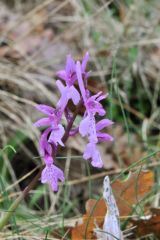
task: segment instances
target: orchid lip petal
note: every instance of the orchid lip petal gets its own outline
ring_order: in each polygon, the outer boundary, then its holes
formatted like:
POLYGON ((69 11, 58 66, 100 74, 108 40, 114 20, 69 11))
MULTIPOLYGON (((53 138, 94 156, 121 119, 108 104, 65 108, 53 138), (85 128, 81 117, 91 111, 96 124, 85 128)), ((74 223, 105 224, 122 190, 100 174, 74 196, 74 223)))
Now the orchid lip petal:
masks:
POLYGON ((101 168, 103 166, 103 162, 101 158, 100 153, 96 148, 96 144, 93 142, 89 142, 87 145, 87 146, 83 155, 83 158, 86 160, 91 158, 91 162, 92 166, 99 168, 101 168))
POLYGON ((43 170, 41 174, 41 182, 43 183, 47 183, 51 186, 52 190, 56 192, 57 190, 58 192, 58 180, 62 181, 63 183, 64 179, 64 176, 63 171, 54 165, 52 164, 48 165, 46 165, 46 166, 43 170))
POLYGON ((91 164, 93 164, 91 165, 98 168, 102 168, 103 166, 103 162, 101 158, 100 153, 98 150, 96 150, 92 158, 91 164))
POLYGON ((92 143, 88 143, 86 147, 85 151, 83 155, 83 158, 86 160, 92 157, 92 154, 94 149, 92 145, 92 143))

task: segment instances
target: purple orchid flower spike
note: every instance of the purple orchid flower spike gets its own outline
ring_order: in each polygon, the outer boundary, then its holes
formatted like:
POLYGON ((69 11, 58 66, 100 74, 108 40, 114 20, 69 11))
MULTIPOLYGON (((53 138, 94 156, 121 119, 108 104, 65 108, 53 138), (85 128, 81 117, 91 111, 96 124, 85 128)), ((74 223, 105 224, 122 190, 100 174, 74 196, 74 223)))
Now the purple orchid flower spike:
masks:
POLYGON ((56 192, 57 190, 58 192, 58 180, 62 181, 63 183, 64 181, 64 176, 63 171, 54 165, 52 164, 48 165, 46 165, 46 166, 43 170, 41 176, 41 182, 43 183, 47 183, 51 186, 52 190, 56 192))
POLYGON ((88 51, 83 58, 81 64, 78 60, 77 64, 69 54, 67 57, 65 70, 60 70, 57 74, 61 80, 57 80, 56 84, 60 92, 61 96, 59 100, 56 105, 56 108, 41 104, 37 105, 36 108, 46 116, 34 123, 35 127, 47 127, 43 132, 40 139, 39 144, 39 151, 43 159, 46 166, 43 170, 41 176, 41 183, 48 183, 51 187, 53 191, 58 191, 58 181, 64 181, 64 175, 61 169, 54 165, 54 159, 59 145, 64 147, 63 138, 65 130, 61 122, 63 114, 66 118, 67 122, 66 135, 67 137, 76 135, 79 132, 84 137, 88 137, 88 143, 84 152, 83 157, 86 160, 90 160, 92 165, 92 166, 100 168, 103 166, 103 162, 101 158, 100 153, 97 147, 97 143, 104 141, 112 141, 113 137, 103 131, 104 128, 109 126, 114 123, 108 119, 103 119, 96 123, 96 116, 105 116, 106 112, 101 103, 102 100, 106 98, 107 95, 105 95, 100 92, 92 96, 87 88, 87 79, 90 73, 86 71, 87 64, 89 57, 88 51), (73 123, 75 116, 70 110, 68 105, 67 105, 70 99, 74 105, 78 105, 81 98, 83 99, 82 103, 85 108, 85 112, 82 120, 78 126, 74 126, 73 123), (78 91, 74 85, 78 79, 79 90, 78 91))

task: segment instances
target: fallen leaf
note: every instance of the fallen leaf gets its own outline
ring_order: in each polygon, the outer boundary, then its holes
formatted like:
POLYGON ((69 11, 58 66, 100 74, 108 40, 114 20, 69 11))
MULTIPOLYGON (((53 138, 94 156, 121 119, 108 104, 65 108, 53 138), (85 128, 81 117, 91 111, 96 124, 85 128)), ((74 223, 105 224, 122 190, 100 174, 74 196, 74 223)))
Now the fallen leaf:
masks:
POLYGON ((96 239, 95 232, 94 234, 95 223, 100 227, 102 227, 104 221, 104 217, 107 210, 107 208, 104 200, 102 199, 98 200, 98 201, 94 199, 89 199, 86 203, 86 213, 83 217, 83 223, 81 224, 77 224, 77 226, 76 227, 72 229, 72 240, 92 239, 96 239))
POLYGON ((112 186, 113 191, 116 199, 119 210, 121 216, 126 216, 131 214, 133 210, 133 205, 137 205, 140 200, 146 195, 146 193, 150 192, 151 189, 154 183, 154 173, 151 171, 141 171, 140 173, 138 172, 132 173, 128 180, 122 182, 118 180, 113 183, 112 186))

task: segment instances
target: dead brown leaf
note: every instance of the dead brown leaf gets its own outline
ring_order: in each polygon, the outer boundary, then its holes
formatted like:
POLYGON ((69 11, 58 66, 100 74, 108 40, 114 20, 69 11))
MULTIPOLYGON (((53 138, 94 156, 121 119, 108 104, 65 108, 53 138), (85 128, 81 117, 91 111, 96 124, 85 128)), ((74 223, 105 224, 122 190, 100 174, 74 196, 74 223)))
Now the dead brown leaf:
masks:
POLYGON ((147 193, 150 191, 154 183, 154 173, 151 171, 143 171, 139 173, 139 172, 132 173, 128 180, 123 182, 119 181, 120 180, 115 181, 112 185, 113 191, 117 201, 117 203, 120 213, 121 216, 125 216, 130 215, 133 209, 132 208, 132 204, 137 205, 138 203, 145 195, 147 193))

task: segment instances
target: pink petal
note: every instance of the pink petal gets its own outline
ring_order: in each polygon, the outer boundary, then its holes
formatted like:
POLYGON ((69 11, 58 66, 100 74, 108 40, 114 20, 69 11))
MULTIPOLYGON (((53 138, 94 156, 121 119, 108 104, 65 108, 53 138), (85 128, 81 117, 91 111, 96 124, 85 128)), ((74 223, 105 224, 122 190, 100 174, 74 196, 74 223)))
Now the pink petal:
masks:
POLYGON ((58 81, 57 79, 56 84, 61 94, 62 95, 65 89, 65 87, 59 79, 58 81))
POLYGON ((86 160, 91 158, 91 162, 92 166, 100 168, 104 165, 103 164, 100 154, 100 153, 96 148, 96 144, 93 142, 89 142, 91 143, 87 144, 87 146, 83 155, 83 158, 86 160))
POLYGON ((37 109, 43 113, 49 115, 53 114, 55 110, 55 109, 49 106, 42 104, 38 104, 40 105, 36 105, 36 109, 37 109))
POLYGON ((104 116, 106 112, 103 108, 98 110, 97 109, 97 113, 101 116, 104 116))
POLYGON ((43 118, 39 120, 34 123, 34 126, 38 127, 49 126, 51 123, 52 122, 50 118, 43 118))
POLYGON ((76 88, 73 86, 71 86, 68 91, 68 100, 71 99, 72 99, 73 103, 76 105, 79 103, 80 99, 80 95, 76 88))
POLYGON ((58 191, 58 180, 64 181, 64 175, 62 171, 62 170, 55 166, 55 165, 52 164, 47 166, 43 169, 41 176, 41 181, 42 183, 46 183, 50 184, 51 187, 53 191, 58 191))
POLYGON ((61 70, 57 72, 57 76, 61 78, 63 80, 67 81, 67 77, 66 72, 65 70, 61 70))
POLYGON ((98 140, 102 142, 107 141, 113 141, 114 139, 112 136, 106 133, 102 133, 98 132, 97 134, 98 140))
POLYGON ((92 161, 91 162, 92 166, 99 168, 102 168, 103 166, 103 162, 101 158, 100 153, 98 150, 95 150, 93 155, 92 156, 92 161))
POLYGON ((45 154, 44 159, 46 165, 51 165, 53 163, 53 159, 52 156, 48 155, 46 155, 45 154))
POLYGON ((87 160, 92 157, 92 155, 95 149, 94 145, 92 143, 88 143, 87 145, 84 153, 83 156, 84 159, 87 160))
POLYGON ((94 114, 90 113, 89 114, 89 138, 90 142, 94 142, 94 144, 98 142, 96 129, 96 125, 95 118, 94 114))
POLYGON ((88 97, 87 104, 87 109, 90 109, 88 110, 94 113, 98 113, 100 116, 104 116, 106 112, 103 107, 101 103, 100 103, 96 100, 93 98, 97 95, 95 95, 93 96, 89 98, 88 97))
POLYGON ((50 155, 52 154, 52 148, 50 144, 49 144, 47 140, 48 136, 52 129, 53 128, 47 128, 43 133, 41 136, 39 143, 39 147, 40 153, 42 156, 45 156, 46 152, 50 155))
POLYGON ((47 167, 45 167, 42 172, 41 175, 41 183, 47 183, 48 181, 48 175, 47 174, 48 170, 47 172, 47 167))
POLYGON ((85 72, 86 66, 89 59, 89 54, 87 51, 82 61, 81 68, 82 68, 82 72, 85 72))
POLYGON ((89 127, 90 123, 89 118, 88 116, 84 118, 80 123, 79 128, 79 132, 82 136, 82 137, 86 136, 89 132, 89 127))
POLYGON ((82 78, 81 65, 79 61, 78 61, 76 65, 76 70, 79 86, 79 87, 81 91, 82 96, 85 103, 86 103, 87 99, 86 98, 86 91, 84 85, 83 79, 82 78))
POLYGON ((63 136, 65 132, 64 128, 60 123, 57 128, 53 129, 50 136, 48 140, 49 143, 54 143, 56 146, 58 143, 62 146, 64 146, 64 145, 61 139, 62 139, 63 136))
POLYGON ((102 93, 102 91, 101 91, 96 94, 90 97, 91 98, 87 100, 89 101, 93 101, 97 99, 102 93))
POLYGON ((96 124, 96 130, 99 131, 104 128, 109 126, 113 124, 114 123, 110 120, 108 119, 104 119, 100 121, 96 124))
POLYGON ((62 113, 67 105, 68 101, 66 89, 65 89, 58 102, 57 103, 57 108, 60 108, 61 110, 62 113))
POLYGON ((97 99, 98 102, 102 101, 102 100, 107 98, 108 96, 108 94, 104 94, 104 95, 99 96, 97 99))
POLYGON ((75 71, 75 63, 72 57, 70 56, 72 55, 68 55, 67 57, 66 70, 67 75, 70 75, 74 73, 75 71))
POLYGON ((97 113, 101 116, 104 116, 106 112, 103 107, 100 103, 96 102, 95 105, 95 107, 91 110, 96 113, 97 113))

